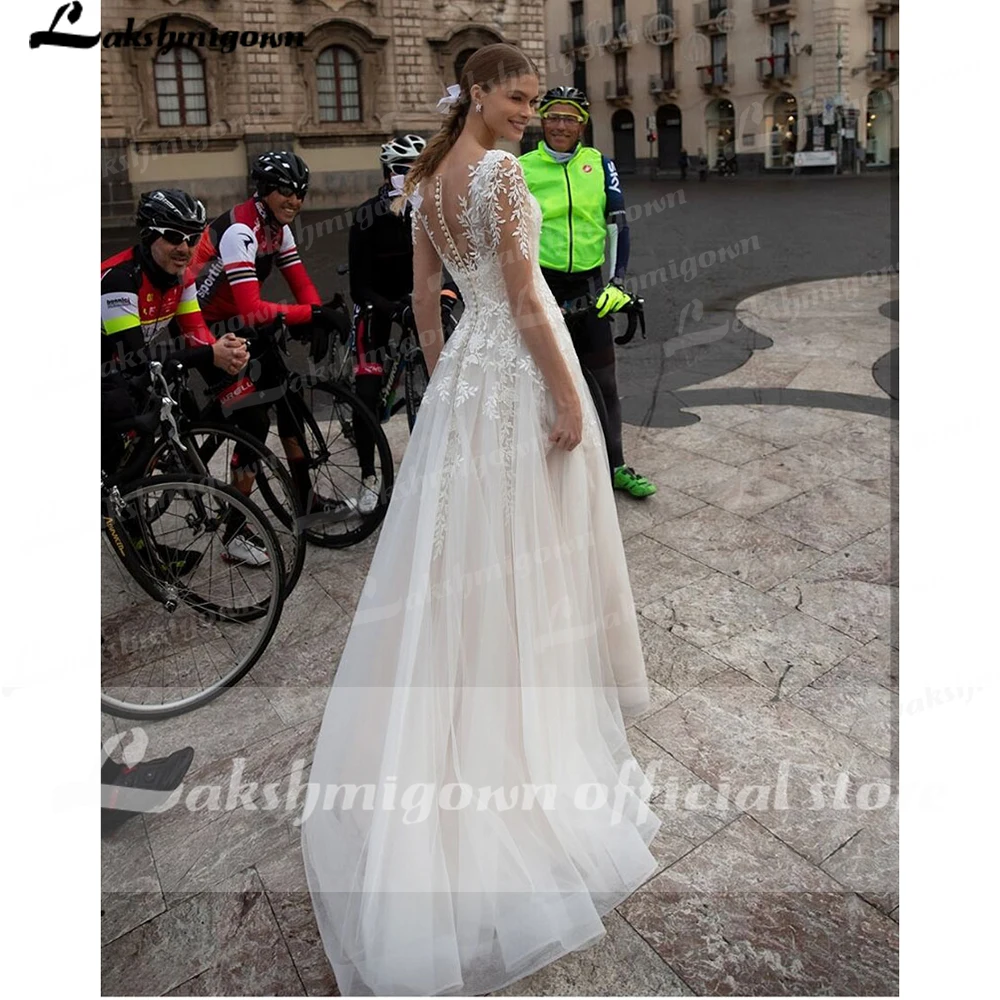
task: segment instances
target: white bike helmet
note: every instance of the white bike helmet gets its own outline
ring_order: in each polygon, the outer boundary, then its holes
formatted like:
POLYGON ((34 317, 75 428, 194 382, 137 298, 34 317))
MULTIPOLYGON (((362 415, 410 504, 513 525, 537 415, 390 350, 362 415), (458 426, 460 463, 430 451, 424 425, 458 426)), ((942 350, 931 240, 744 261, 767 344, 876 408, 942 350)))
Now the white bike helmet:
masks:
POLYGON ((419 156, 423 151, 426 145, 426 140, 418 134, 407 134, 397 137, 382 145, 379 158, 383 165, 390 169, 398 165, 410 166, 419 156))

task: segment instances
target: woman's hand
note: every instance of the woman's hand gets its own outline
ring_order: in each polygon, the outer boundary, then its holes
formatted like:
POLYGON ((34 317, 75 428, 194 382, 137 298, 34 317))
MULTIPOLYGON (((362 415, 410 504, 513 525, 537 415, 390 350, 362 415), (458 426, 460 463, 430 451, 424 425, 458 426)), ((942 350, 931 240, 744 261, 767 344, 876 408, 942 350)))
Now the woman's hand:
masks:
POLYGON ((213 359, 215 365, 231 375, 237 374, 249 361, 249 354, 245 345, 245 341, 228 332, 213 344, 213 359))
POLYGON ((582 411, 578 395, 574 392, 572 396, 566 401, 557 403, 557 416, 552 430, 549 436, 549 441, 558 447, 571 452, 582 440, 582 411))

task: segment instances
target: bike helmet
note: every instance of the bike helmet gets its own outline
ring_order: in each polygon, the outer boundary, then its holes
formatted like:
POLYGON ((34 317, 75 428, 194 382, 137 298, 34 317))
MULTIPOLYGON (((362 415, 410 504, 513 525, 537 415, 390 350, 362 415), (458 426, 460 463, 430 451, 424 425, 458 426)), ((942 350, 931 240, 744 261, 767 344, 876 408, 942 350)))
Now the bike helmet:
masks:
POLYGON ((548 90, 543 97, 538 109, 539 114, 543 114, 549 105, 557 103, 568 103, 578 108, 586 120, 589 118, 590 103, 585 93, 581 90, 572 86, 558 86, 548 90))
POLYGON ((381 146, 379 158, 384 167, 390 170, 396 166, 411 166, 423 151, 426 145, 426 141, 422 136, 411 133, 395 137, 381 146))
POLYGON ((250 175, 256 186, 257 194, 264 197, 280 187, 291 188, 301 199, 306 196, 309 185, 309 168, 299 156, 289 151, 271 151, 258 156, 252 165, 250 175))
POLYGON ((142 237, 147 237, 159 229, 171 229, 187 234, 202 233, 207 223, 207 215, 205 207, 201 202, 185 192, 177 189, 162 189, 148 192, 141 196, 137 210, 136 223, 142 237))

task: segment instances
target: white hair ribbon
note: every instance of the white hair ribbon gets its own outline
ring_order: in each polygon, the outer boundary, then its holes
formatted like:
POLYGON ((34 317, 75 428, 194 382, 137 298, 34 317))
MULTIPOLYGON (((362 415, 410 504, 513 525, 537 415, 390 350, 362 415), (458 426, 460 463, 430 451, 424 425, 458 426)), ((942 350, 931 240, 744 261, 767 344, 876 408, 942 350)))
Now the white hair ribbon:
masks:
POLYGON ((439 113, 444 114, 448 113, 453 105, 458 101, 461 92, 461 88, 459 84, 452 84, 447 89, 447 95, 437 102, 436 109, 439 113))
MULTIPOLYGON (((391 179, 393 189, 397 195, 401 195, 406 179, 405 175, 393 175, 391 179)), ((422 202, 422 197, 415 189, 406 199, 408 204, 415 210, 419 210, 422 202)))

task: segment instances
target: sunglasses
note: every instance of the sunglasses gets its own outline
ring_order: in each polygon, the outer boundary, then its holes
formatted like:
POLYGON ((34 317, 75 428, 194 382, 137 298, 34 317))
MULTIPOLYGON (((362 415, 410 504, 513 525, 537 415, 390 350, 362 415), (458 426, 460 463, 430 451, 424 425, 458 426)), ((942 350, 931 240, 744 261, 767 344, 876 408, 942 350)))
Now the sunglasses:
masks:
POLYGON ((179 246, 184 242, 190 247, 195 247, 201 239, 202 232, 191 234, 186 234, 176 230, 163 228, 151 227, 151 231, 158 233, 166 242, 172 246, 179 246))
POLYGON ((570 123, 581 124, 586 120, 583 117, 570 114, 547 114, 543 113, 540 117, 544 120, 553 123, 570 123))
POLYGON ((303 201, 307 194, 308 188, 300 189, 299 188, 286 185, 279 185, 276 189, 282 197, 287 197, 296 196, 303 201))
POLYGON ((397 164, 390 166, 389 170, 391 176, 405 176, 409 171, 412 164, 397 164))

